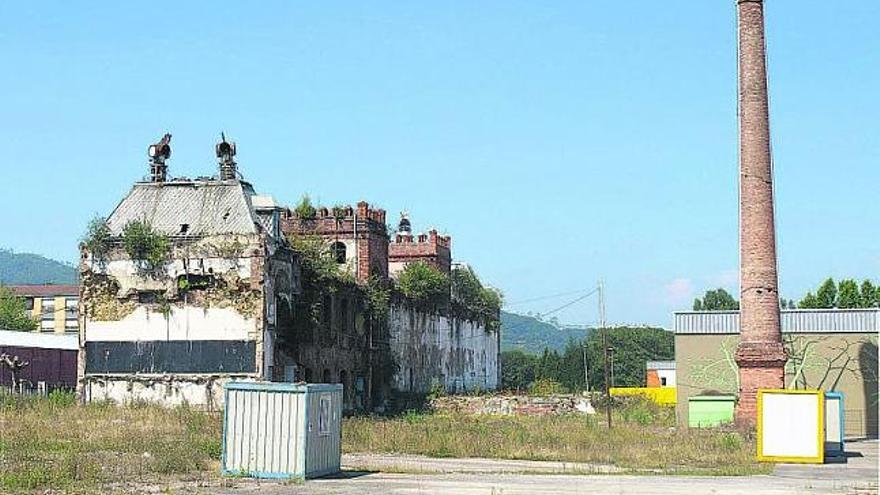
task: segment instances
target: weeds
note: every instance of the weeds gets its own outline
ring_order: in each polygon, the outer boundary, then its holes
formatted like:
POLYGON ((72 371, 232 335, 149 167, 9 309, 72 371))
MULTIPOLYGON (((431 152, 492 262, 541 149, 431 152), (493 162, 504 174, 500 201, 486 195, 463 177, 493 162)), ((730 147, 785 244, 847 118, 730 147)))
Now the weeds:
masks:
POLYGON ((454 413, 418 414, 409 412, 399 417, 387 419, 356 417, 346 419, 343 425, 343 448, 345 452, 414 454, 435 457, 475 457, 580 462, 611 465, 635 471, 690 474, 747 474, 764 473, 768 470, 754 461, 754 443, 735 432, 712 430, 680 430, 670 427, 671 412, 664 408, 654 409, 649 405, 636 402, 616 411, 618 421, 614 429, 609 430, 594 416, 571 415, 565 416, 476 416, 454 413))
POLYGON ((95 403, 84 406, 76 405, 72 393, 53 392, 47 398, 17 397, 0 394, 0 493, 42 492, 48 489, 80 493, 89 491, 102 492, 101 487, 109 483, 133 481, 155 481, 163 475, 204 475, 213 470, 221 452, 219 417, 187 408, 165 409, 152 405, 137 403, 119 407, 105 403, 95 403))

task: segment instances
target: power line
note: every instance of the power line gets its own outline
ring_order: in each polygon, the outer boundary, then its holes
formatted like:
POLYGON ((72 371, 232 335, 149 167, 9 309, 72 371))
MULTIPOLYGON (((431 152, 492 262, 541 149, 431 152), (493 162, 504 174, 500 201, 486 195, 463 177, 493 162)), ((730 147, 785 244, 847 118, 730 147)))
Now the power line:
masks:
MULTIPOLYGON (((533 298, 521 300, 505 304, 506 307, 544 300, 551 299, 573 294, 578 294, 586 291, 591 289, 581 289, 579 290, 569 291, 548 295, 535 297, 533 298)), ((594 291, 596 289, 592 289, 594 291)))
MULTIPOLYGON (((542 317, 546 316, 551 315, 573 305, 590 296, 599 291, 598 287, 591 290, 587 293, 565 304, 550 311, 545 313, 541 313, 542 317)), ((519 324, 506 329, 504 329, 508 332, 520 328, 531 323, 530 321, 526 321, 519 324)))

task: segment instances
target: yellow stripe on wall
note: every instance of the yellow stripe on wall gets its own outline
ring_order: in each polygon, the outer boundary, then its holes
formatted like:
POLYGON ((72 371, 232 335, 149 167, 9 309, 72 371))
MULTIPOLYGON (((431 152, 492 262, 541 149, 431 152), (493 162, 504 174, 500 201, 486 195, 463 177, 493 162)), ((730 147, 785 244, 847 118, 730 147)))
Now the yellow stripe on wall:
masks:
POLYGON ((660 388, 654 387, 612 387, 610 390, 610 396, 625 396, 642 395, 658 404, 666 406, 671 406, 676 404, 676 387, 664 387, 660 388))

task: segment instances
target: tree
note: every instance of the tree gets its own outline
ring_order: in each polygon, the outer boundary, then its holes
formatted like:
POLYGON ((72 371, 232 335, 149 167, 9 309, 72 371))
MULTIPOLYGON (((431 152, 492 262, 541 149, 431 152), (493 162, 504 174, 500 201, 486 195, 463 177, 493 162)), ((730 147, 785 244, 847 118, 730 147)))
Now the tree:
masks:
POLYGON ((868 308, 880 306, 880 287, 876 287, 869 279, 864 279, 860 287, 855 279, 843 279, 837 285, 831 277, 823 282, 814 295, 811 291, 798 303, 798 308, 809 309, 854 308, 868 308))
POLYGON ((723 288, 717 288, 719 289, 707 291, 702 299, 695 299, 693 307, 694 311, 708 311, 735 310, 739 310, 739 302, 723 288))
POLYGON ((29 316, 26 307, 24 299, 16 295, 10 289, 0 286, 0 329, 20 331, 29 331, 37 329, 37 321, 29 316))
POLYGON ((801 300, 798 304, 798 308, 803 309, 814 309, 819 308, 819 301, 815 295, 812 292, 808 292, 801 300))
POLYGON ((866 279, 861 283, 860 298, 860 307, 868 308, 880 306, 880 287, 875 287, 871 281, 866 279))
POLYGON ((833 278, 827 278, 822 284, 817 291, 816 296, 819 308, 835 308, 837 305, 838 290, 833 278))
POLYGON ((528 389, 529 385, 535 380, 537 361, 537 356, 518 350, 501 352, 501 385, 503 390, 511 390, 522 391, 528 389))
MULTIPOLYGON (((660 328, 640 327, 617 327, 608 329, 608 345, 613 348, 613 364, 614 386, 640 387, 645 385, 647 360, 674 360, 674 334, 660 328)), ((604 374, 602 344, 602 329, 591 333, 587 340, 588 359, 591 389, 601 389, 604 385, 604 374)), ((583 367, 582 362, 580 368, 582 374, 583 367)))
POLYGON ((403 295, 419 303, 444 303, 448 300, 450 292, 449 285, 449 279, 443 272, 428 264, 420 261, 406 265, 398 277, 397 285, 403 295))
POLYGON ((845 279, 840 281, 838 288, 837 308, 856 308, 860 307, 862 302, 858 285, 854 279, 845 279))

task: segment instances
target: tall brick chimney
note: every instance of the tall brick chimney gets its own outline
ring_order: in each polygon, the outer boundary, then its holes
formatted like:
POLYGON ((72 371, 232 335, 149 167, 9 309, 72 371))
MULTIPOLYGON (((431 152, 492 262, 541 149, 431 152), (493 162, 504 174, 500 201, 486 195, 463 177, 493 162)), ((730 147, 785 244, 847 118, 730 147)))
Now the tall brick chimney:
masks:
POLYGON ((740 205, 740 324, 741 340, 734 357, 739 367, 740 387, 736 413, 737 424, 750 428, 756 421, 756 393, 759 388, 782 388, 784 384, 784 365, 787 358, 781 340, 776 252, 772 163, 770 140, 764 28, 763 0, 737 0, 738 28, 739 117, 740 205))

